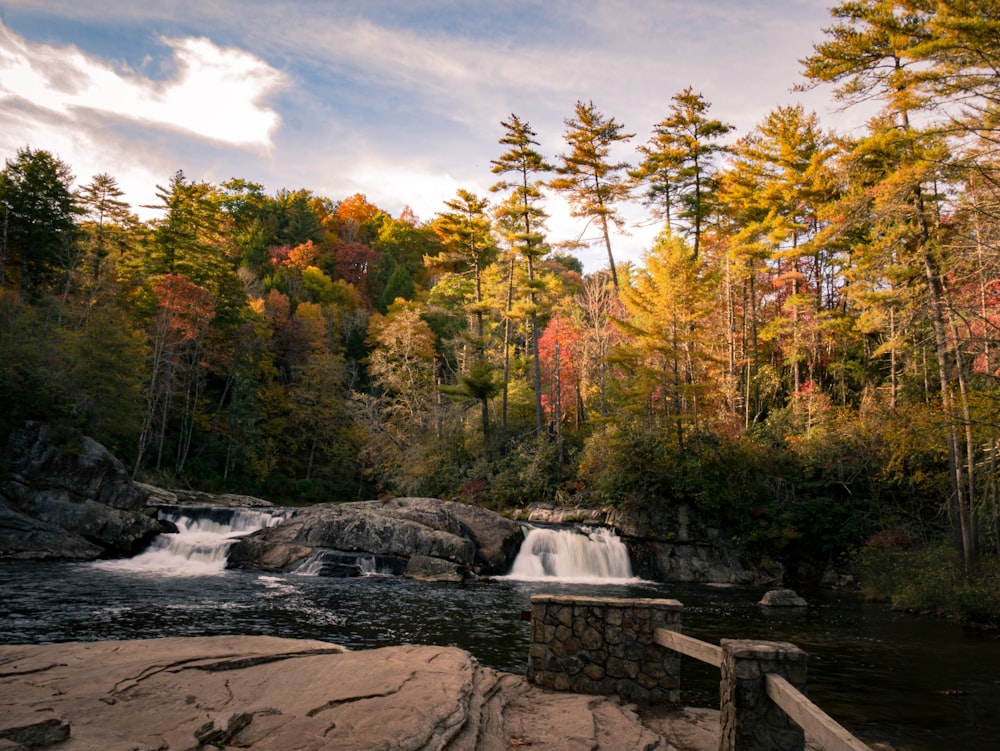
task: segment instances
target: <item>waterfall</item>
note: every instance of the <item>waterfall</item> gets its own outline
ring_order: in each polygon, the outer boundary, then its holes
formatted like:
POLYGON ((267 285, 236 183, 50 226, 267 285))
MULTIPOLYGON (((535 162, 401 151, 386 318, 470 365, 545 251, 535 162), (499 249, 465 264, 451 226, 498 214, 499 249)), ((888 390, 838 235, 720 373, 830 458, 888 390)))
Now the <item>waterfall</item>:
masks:
POLYGON ((362 576, 389 576, 402 574, 405 567, 405 560, 395 556, 356 552, 341 551, 332 549, 321 549, 314 552, 295 567, 292 573, 303 576, 316 576, 348 578, 362 576))
POLYGON ((180 576, 216 575, 224 572, 229 551, 236 540, 260 529, 277 525, 291 514, 290 510, 277 508, 250 508, 202 506, 161 507, 157 517, 176 525, 178 532, 158 534, 145 551, 129 559, 97 562, 91 565, 110 570, 180 576))
POLYGON ((523 580, 555 580, 603 583, 635 581, 627 549, 612 529, 583 527, 577 529, 528 527, 526 536, 509 573, 505 578, 523 580))

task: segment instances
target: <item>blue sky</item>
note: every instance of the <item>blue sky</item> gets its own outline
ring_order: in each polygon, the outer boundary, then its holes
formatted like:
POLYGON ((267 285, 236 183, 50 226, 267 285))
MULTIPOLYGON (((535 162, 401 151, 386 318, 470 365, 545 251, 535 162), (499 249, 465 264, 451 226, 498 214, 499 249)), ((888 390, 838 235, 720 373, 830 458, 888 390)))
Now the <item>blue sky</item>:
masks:
MULTIPOLYGON (((98 173, 113 174, 143 219, 154 215, 139 206, 155 202, 155 190, 180 168, 189 178, 217 183, 234 176, 261 183, 267 192, 304 188, 336 200, 359 192, 395 216, 408 204, 421 220, 429 220, 460 187, 487 196, 494 179, 489 163, 500 154, 501 120, 514 112, 538 132, 541 151, 551 159, 564 149, 564 124, 577 100, 589 101, 637 135, 617 156, 634 162, 636 149, 667 114, 671 97, 690 85, 712 104, 711 114, 736 126, 734 138, 747 133, 774 107, 801 102, 828 127, 843 130, 859 125, 859 116, 837 112, 829 89, 794 95, 789 89, 801 81, 799 60, 810 53, 830 21, 826 0, 453 0, 221 0, 136 2, 132 0, 0 0, 0 158, 9 159, 23 146, 50 151, 68 163, 82 184, 98 173)), ((654 234, 640 205, 625 209, 633 229, 613 241, 618 260, 638 260, 654 234)), ((549 241, 575 239, 584 228, 554 195, 547 200, 549 241)), ((581 254, 588 271, 606 264, 604 249, 595 247, 581 254)))

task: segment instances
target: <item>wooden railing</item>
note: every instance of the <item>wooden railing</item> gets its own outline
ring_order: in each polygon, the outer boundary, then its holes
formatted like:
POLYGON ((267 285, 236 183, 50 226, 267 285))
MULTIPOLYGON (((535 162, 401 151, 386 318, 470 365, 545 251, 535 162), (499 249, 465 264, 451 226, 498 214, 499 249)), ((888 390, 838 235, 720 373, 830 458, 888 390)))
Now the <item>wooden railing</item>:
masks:
POLYGON ((679 632, 660 628, 654 631, 654 639, 659 645, 719 668, 722 663, 722 651, 721 647, 687 636, 679 632))
MULTIPOLYGON (((862 742, 825 713, 782 676, 774 674, 765 674, 764 678, 767 696, 784 711, 793 722, 797 724, 810 739, 827 751, 871 751, 870 747, 862 742)), ((663 628, 656 628, 654 632, 654 641, 661 646, 681 654, 717 667, 722 667, 724 651, 721 647, 663 628)))

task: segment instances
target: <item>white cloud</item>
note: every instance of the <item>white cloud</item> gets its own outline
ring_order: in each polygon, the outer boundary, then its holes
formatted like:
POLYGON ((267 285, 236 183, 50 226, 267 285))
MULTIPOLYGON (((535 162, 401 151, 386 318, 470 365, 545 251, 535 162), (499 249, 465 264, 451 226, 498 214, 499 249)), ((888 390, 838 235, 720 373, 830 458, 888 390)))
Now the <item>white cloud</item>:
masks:
POLYGON ((460 181, 448 174, 434 171, 418 165, 397 164, 374 159, 367 159, 356 164, 341 187, 345 197, 354 193, 364 193, 369 200, 396 215, 407 205, 423 222, 432 219, 436 213, 444 210, 443 202, 453 197, 460 187, 475 191, 476 187, 460 181))
POLYGON ((97 114, 181 132, 238 147, 270 148, 272 134, 281 120, 276 111, 262 104, 265 97, 285 83, 285 75, 244 50, 219 47, 204 38, 162 39, 173 52, 175 76, 167 81, 154 81, 85 55, 74 46, 60 47, 25 42, 0 24, 0 101, 7 107, 20 107, 23 111, 44 110, 50 115, 75 120, 82 115, 97 114))
MULTIPOLYGON (((235 175, 263 183, 267 190, 305 188, 337 200, 359 191, 393 215, 409 204, 420 218, 429 220, 460 187, 489 196, 490 160, 500 154, 501 121, 514 111, 538 131, 539 150, 551 160, 565 148, 563 118, 571 116, 576 99, 590 100, 637 136, 615 156, 634 161, 634 147, 646 141, 654 124, 667 114, 671 96, 690 84, 712 104, 711 115, 738 126, 734 138, 747 132, 771 109, 796 100, 787 91, 799 78, 798 59, 809 52, 829 14, 814 0, 777 0, 773 3, 724 0, 710 4, 679 0, 560 0, 472 4, 437 0, 324 1, 208 0, 195 4, 172 0, 148 4, 111 0, 98 4, 67 0, 21 0, 9 14, 11 28, 38 28, 48 17, 56 21, 44 34, 50 45, 27 43, 0 25, 0 155, 27 144, 56 151, 82 176, 102 171, 146 188, 140 204, 179 167, 193 178, 219 182, 235 175), (160 60, 166 51, 165 77, 138 62, 146 53, 160 60), (115 61, 129 58, 138 72, 115 61), (160 33, 162 46, 148 45, 160 33)), ((548 201, 550 241, 575 239, 584 227, 557 196, 548 201)), ((614 239, 616 260, 636 259, 656 233, 648 226, 614 239)), ((589 270, 607 265, 602 246, 581 253, 589 270)), ((622 207, 632 225, 646 224, 646 211, 639 205, 622 207)), ((813 92, 812 104, 828 127, 822 92, 813 92)))

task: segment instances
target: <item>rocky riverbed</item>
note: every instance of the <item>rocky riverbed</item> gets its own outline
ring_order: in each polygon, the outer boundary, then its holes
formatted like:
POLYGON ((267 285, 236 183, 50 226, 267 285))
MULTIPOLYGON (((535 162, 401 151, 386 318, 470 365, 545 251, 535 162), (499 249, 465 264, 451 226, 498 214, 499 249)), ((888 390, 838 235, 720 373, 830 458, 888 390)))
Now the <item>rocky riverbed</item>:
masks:
MULTIPOLYGON (((158 509, 179 505, 254 507, 273 505, 261 499, 167 490, 132 481, 125 466, 102 445, 87 437, 43 423, 27 422, 10 436, 2 459, 4 476, 0 477, 0 559, 60 559, 87 560, 133 556, 144 549, 155 535, 172 530, 157 517, 158 509)), ((478 506, 431 498, 397 498, 382 500, 321 504, 287 511, 286 520, 241 539, 229 553, 230 567, 285 572, 313 559, 323 571, 349 573, 352 556, 361 553, 382 557, 391 570, 424 581, 453 581, 507 573, 525 537, 519 522, 478 506)), ((626 540, 635 574, 652 580, 738 584, 777 583, 781 571, 762 571, 746 561, 741 551, 699 520, 693 510, 683 506, 651 516, 649 509, 560 509, 532 504, 525 509, 528 520, 548 524, 583 519, 617 528, 626 540)))

